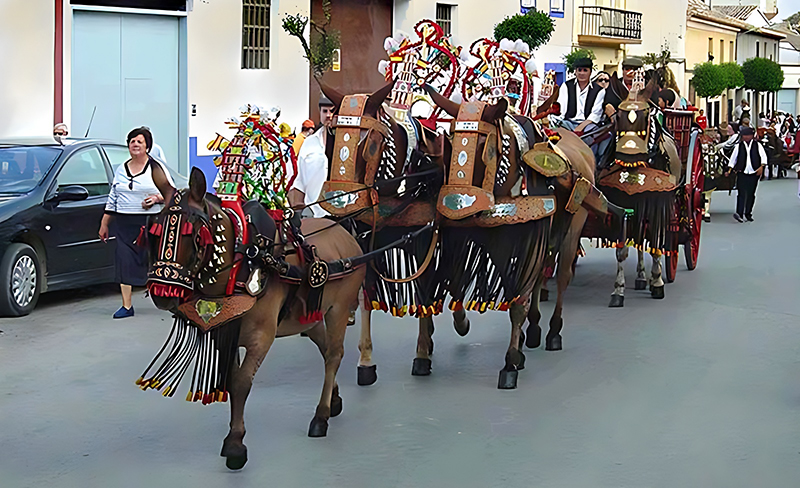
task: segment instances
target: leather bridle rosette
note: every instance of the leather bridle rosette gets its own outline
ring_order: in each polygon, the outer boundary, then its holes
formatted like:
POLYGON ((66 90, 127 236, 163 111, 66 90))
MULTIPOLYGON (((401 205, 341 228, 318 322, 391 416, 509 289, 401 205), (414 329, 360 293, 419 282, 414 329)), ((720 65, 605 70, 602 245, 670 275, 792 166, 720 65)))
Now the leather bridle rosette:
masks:
POLYGON ((147 288, 153 296, 187 299, 193 290, 199 274, 208 264, 211 258, 213 241, 210 230, 210 220, 205 213, 188 205, 188 199, 179 192, 175 196, 170 206, 155 218, 148 230, 151 256, 154 257, 149 270, 147 288), (181 255, 186 238, 192 243, 192 256, 181 255))

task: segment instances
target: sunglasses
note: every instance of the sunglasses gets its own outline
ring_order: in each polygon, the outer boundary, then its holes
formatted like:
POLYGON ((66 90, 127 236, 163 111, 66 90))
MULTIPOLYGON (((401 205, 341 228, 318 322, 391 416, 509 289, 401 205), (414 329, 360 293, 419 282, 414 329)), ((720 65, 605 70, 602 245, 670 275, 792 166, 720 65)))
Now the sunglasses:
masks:
POLYGON ((607 83, 611 81, 608 79, 597 79, 599 80, 595 80, 599 83, 607 83))

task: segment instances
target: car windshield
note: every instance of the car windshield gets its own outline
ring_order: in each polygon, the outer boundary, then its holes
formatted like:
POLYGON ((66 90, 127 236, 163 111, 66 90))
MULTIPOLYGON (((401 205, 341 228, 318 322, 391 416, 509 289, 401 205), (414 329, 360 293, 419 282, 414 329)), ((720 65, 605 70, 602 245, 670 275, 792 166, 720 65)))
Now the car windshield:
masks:
POLYGON ((60 148, 45 146, 13 146, 11 147, 0 147, 0 193, 24 193, 30 191, 39 183, 62 152, 60 148))

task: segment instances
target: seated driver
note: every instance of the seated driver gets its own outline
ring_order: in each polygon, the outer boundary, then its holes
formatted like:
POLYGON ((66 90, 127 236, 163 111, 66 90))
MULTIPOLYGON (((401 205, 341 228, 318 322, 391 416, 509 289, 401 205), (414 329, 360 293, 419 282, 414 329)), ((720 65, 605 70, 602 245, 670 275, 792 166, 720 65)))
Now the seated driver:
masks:
MULTIPOLYGON (((597 128, 603 116, 603 107, 605 96, 605 89, 599 85, 590 81, 592 70, 592 60, 586 57, 576 59, 574 64, 576 77, 565 82, 559 88, 558 102, 561 108, 563 120, 560 125, 581 135, 597 128)), ((592 147, 596 157, 603 154, 610 141, 609 137, 592 147)))

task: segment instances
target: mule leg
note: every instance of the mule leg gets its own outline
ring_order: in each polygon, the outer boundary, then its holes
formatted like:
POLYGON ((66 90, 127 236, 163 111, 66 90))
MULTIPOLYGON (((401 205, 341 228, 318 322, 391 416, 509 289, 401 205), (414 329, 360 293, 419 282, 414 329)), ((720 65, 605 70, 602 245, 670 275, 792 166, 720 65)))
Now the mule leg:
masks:
POLYGON ((362 293, 360 299, 364 304, 361 315, 361 325, 359 343, 358 348, 360 352, 359 364, 358 365, 357 384, 361 386, 373 385, 377 380, 376 366, 372 360, 373 346, 371 336, 371 311, 366 309, 366 299, 362 293))
POLYGON ((230 430, 223 443, 221 455, 226 458, 226 466, 232 470, 241 469, 247 461, 247 449, 243 442, 245 431, 243 414, 246 401, 251 389, 254 377, 275 339, 277 328, 277 315, 263 317, 260 322, 253 321, 243 325, 239 345, 246 348, 246 354, 243 362, 239 366, 235 360, 232 371, 230 394, 231 413, 230 430))
POLYGON ((542 284, 541 290, 539 293, 539 301, 542 302, 549 301, 549 290, 547 286, 548 281, 554 276, 554 272, 556 265, 557 254, 557 250, 551 253, 548 253, 544 266, 544 278, 542 284))
POLYGON ((461 308, 461 309, 454 311, 453 314, 454 327, 457 333, 462 337, 466 336, 470 329, 470 322, 467 317, 465 309, 461 308))
MULTIPOLYGON (((307 336, 315 343, 324 359, 327 348, 326 341, 326 332, 323 324, 319 323, 307 332, 307 336)), ((338 383, 335 383, 331 399, 331 417, 336 417, 342 412, 342 401, 338 391, 338 383)))
POLYGON ((574 264, 577 259, 577 254, 580 242, 581 233, 589 212, 583 208, 572 217, 568 231, 562 242, 557 270, 557 299, 553 314, 550 321, 548 333, 545 342, 545 349, 549 351, 557 351, 562 349, 562 339, 560 332, 563 326, 563 303, 566 290, 574 274, 574 264))
POLYGON ((540 302, 542 295, 541 290, 547 278, 546 274, 541 274, 535 283, 527 316, 529 324, 527 330, 525 342, 526 347, 533 349, 538 348, 541 344, 541 338, 542 330, 539 324, 541 319, 540 302))
POLYGON ((651 282, 651 297, 657 299, 663 299, 665 295, 664 292, 664 282, 662 276, 662 270, 661 259, 662 255, 660 251, 651 252, 652 259, 651 282))
POLYGON ((637 251, 637 277, 635 281, 635 290, 644 290, 647 288, 648 284, 646 273, 644 258, 645 254, 643 250, 639 249, 637 251))
POLYGON ((319 404, 309 427, 308 437, 323 437, 327 435, 328 421, 332 413, 332 400, 335 392, 338 399, 338 388, 336 384, 336 377, 343 355, 345 332, 350 311, 349 307, 336 303, 325 313, 325 342, 326 346, 325 355, 325 378, 319 404))
POLYGON ((499 372, 498 389, 515 389, 517 385, 518 371, 524 368, 525 361, 525 357, 520 348, 520 340, 522 332, 522 325, 528 313, 527 304, 514 303, 510 306, 509 311, 511 322, 511 333, 510 344, 505 357, 505 367, 499 372))
POLYGON ((608 307, 624 307, 625 276, 624 269, 624 262, 628 256, 628 247, 626 246, 616 248, 617 267, 617 271, 614 290, 608 307))
POLYGON ((418 340, 416 354, 412 367, 412 375, 417 376, 426 376, 431 374, 431 369, 432 363, 430 357, 433 351, 433 341, 432 336, 434 331, 433 316, 419 318, 419 325, 418 340))

